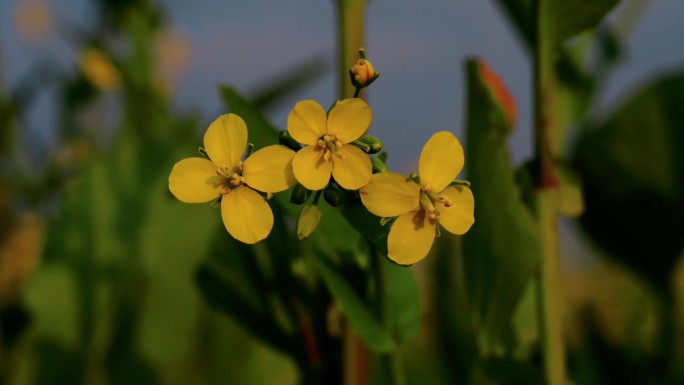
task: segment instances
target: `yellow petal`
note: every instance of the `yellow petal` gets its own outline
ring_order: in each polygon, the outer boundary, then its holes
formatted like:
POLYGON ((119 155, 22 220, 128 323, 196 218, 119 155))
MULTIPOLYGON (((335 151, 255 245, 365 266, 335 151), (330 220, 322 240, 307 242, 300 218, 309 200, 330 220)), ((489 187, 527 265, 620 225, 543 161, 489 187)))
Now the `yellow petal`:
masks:
POLYGON ((337 138, 343 143, 349 143, 361 137, 369 128, 372 118, 372 112, 370 108, 362 99, 354 98, 343 100, 337 103, 330 112, 327 124, 327 133, 330 135, 337 135, 337 138))
POLYGON ((381 217, 392 217, 400 215, 419 208, 420 187, 416 183, 409 179, 404 175, 392 172, 380 172, 372 175, 371 182, 360 190, 360 198, 365 207, 372 213, 381 217))
POLYGON ((204 147, 212 162, 219 168, 227 167, 231 169, 239 162, 247 146, 248 136, 247 127, 243 119, 237 115, 233 114, 224 114, 219 117, 210 125, 205 134, 204 139, 204 147))
POLYGON ((435 192, 440 192, 450 183, 454 180, 463 167, 464 163, 464 154, 462 146, 456 137, 448 131, 443 131, 435 134, 427 141, 422 150, 419 163, 419 172, 421 183, 428 191, 435 192))
POLYGON ((400 215, 392 226, 388 238, 388 257, 395 262, 402 265, 410 265, 418 262, 427 256, 434 241, 436 234, 436 224, 431 224, 424 209, 417 210, 400 215))
POLYGON ((251 187, 260 191, 275 193, 285 190, 294 185, 296 181, 292 171, 292 162, 295 152, 287 147, 279 145, 273 145, 260 149, 254 153, 244 161, 242 175, 246 183, 251 187))
POLYGON ((448 187, 439 195, 447 198, 451 203, 451 207, 446 207, 442 204, 438 202, 436 207, 440 214, 439 223, 449 232, 460 235, 468 231, 474 222, 474 197, 471 190, 465 186, 461 187, 448 187))
POLYGON ((184 159, 176 163, 173 168, 169 177, 169 188, 173 195, 181 201, 188 203, 202 203, 210 201, 220 196, 222 178, 216 172, 216 166, 210 161, 206 159, 194 157, 184 159))
POLYGON ((255 191, 248 187, 244 186, 239 186, 223 196, 221 203, 221 210, 223 222, 227 230, 235 239, 248 244, 252 244, 266 238, 272 229, 274 218, 270 207, 264 198, 255 191))
POLYGON ((370 182, 372 174, 372 165, 368 155, 358 148, 351 145, 344 145, 338 148, 339 152, 331 156, 333 166, 332 170, 332 174, 334 178, 340 186, 348 190, 356 190, 366 185, 370 182))
POLYGON ((328 183, 331 175, 332 165, 332 161, 326 161, 323 157, 324 151, 316 146, 306 146, 295 154, 293 161, 293 173, 299 183, 310 190, 319 190, 324 188, 328 183))
POLYGON ((288 132, 294 139, 300 143, 308 145, 315 145, 320 138, 326 134, 326 112, 320 104, 312 100, 306 100, 298 102, 288 116, 288 132))

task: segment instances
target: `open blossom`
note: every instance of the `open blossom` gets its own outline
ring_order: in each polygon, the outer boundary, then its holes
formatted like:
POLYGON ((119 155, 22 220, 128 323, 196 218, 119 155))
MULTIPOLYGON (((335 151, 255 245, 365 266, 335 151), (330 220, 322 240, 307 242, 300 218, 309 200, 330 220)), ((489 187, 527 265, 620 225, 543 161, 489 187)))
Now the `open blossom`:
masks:
POLYGON ((390 230, 388 238, 388 257, 399 264, 406 265, 414 264, 426 257, 434 241, 438 224, 451 233, 460 234, 467 232, 474 222, 474 198, 470 188, 463 186, 450 186, 464 165, 464 155, 462 147, 453 134, 443 131, 433 135, 424 146, 419 161, 419 182, 400 174, 392 172, 382 172, 373 175, 370 183, 359 191, 362 202, 370 212, 381 217, 398 217, 390 230))
POLYGON ((329 183, 331 175, 340 186, 348 190, 356 190, 369 183, 372 172, 372 165, 368 155, 350 143, 362 137, 369 128, 372 117, 372 110, 363 100, 355 98, 340 101, 333 107, 328 116, 322 106, 313 100, 307 100, 298 102, 288 116, 288 133, 298 142, 307 146, 297 152, 293 160, 293 169, 296 180, 309 190, 321 190, 329 183))
POLYGON ((169 188, 175 197, 186 203, 205 203, 221 197, 221 211, 223 222, 228 232, 235 238, 245 243, 253 244, 267 237, 272 228, 274 220, 272 210, 260 192, 273 193, 285 190, 295 184, 291 163, 295 152, 281 145, 268 146, 254 153, 242 162, 242 157, 248 143, 247 127, 243 119, 233 113, 220 116, 211 124, 204 136, 204 148, 210 160, 198 157, 186 158, 175 164, 169 178, 169 188))

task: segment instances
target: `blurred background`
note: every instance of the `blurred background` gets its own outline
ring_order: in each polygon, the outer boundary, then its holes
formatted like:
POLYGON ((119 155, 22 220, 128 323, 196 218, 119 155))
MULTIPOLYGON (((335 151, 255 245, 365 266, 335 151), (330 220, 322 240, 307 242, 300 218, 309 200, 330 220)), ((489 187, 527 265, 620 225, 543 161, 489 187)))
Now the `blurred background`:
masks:
MULTIPOLYGON (((160 383, 289 384, 302 380, 294 361, 203 300, 196 283, 196 268, 216 250, 216 237, 226 236, 215 209, 179 204, 167 192, 167 176, 176 160, 193 155, 208 124, 226 110, 219 85, 228 85, 255 102, 274 126, 284 130, 288 112, 299 99, 314 99, 325 106, 336 98, 336 28, 334 2, 309 0, 244 2, 159 0, 0 0, 0 351, 0 383, 160 383)), ((566 190, 568 216, 560 222, 565 326, 570 377, 576 384, 681 383, 684 366, 684 269, 680 263, 684 230, 684 170, 681 95, 684 90, 684 52, 682 48, 684 2, 677 0, 622 0, 596 29, 577 36, 565 45, 571 68, 563 67, 563 97, 574 101, 562 118, 565 128, 562 152, 577 184, 566 190)), ((466 143, 466 58, 482 58, 499 74, 517 103, 516 128, 507 139, 512 165, 521 167, 532 155, 531 61, 528 47, 502 0, 436 0, 419 6, 413 2, 373 0, 367 6, 366 52, 382 76, 371 86, 367 99, 375 112, 370 133, 383 139, 391 170, 414 172, 421 146, 435 131, 450 130, 466 143)), ((461 381, 456 369, 470 365, 457 348, 440 346, 440 339, 460 334, 443 325, 463 323, 457 314, 462 303, 454 299, 455 311, 442 311, 459 276, 439 277, 440 255, 412 269, 418 282, 422 315, 421 331, 404 347, 409 383, 434 384, 472 383, 478 374, 461 381)), ((525 310, 533 296, 525 284, 512 315, 519 339, 516 356, 533 367, 539 360, 534 318, 525 310)), ((507 362, 488 372, 491 383, 534 383, 534 370, 507 362)))

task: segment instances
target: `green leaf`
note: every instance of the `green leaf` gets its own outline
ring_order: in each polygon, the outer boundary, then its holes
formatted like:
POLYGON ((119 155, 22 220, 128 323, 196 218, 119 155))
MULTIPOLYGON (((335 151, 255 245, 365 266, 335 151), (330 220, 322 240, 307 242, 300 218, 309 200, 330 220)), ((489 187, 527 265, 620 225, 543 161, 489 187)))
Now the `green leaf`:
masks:
POLYGON ((196 282, 203 297, 212 308, 229 316, 247 330, 250 334, 273 347, 287 354, 294 352, 292 342, 286 334, 280 330, 274 320, 267 315, 264 310, 257 307, 245 300, 240 291, 221 271, 211 264, 205 263, 198 268, 196 275, 196 282))
POLYGON ((643 275, 659 288, 669 290, 669 277, 684 245, 684 152, 684 131, 680 128, 684 118, 684 111, 681 107, 681 96, 684 92, 684 71, 680 70, 664 76, 646 88, 636 93, 623 104, 604 122, 584 130, 578 141, 575 157, 576 167, 583 181, 583 191, 585 202, 585 213, 580 219, 586 233, 613 256, 629 266, 637 273, 643 275))
POLYGON ((260 89, 255 92, 253 97, 254 103, 262 109, 267 109, 274 105, 287 99, 290 95, 307 86, 327 72, 329 66, 324 58, 320 56, 316 56, 299 63, 294 67, 270 82, 260 89))
POLYGON ((467 149, 468 175, 475 198, 475 224, 463 239, 465 276, 469 301, 474 314, 474 324, 480 327, 480 340, 485 340, 490 349, 502 343, 506 331, 510 329, 512 315, 540 259, 540 251, 532 216, 521 200, 521 195, 514 181, 514 175, 506 144, 507 135, 512 129, 504 109, 500 102, 508 99, 501 96, 505 89, 496 76, 489 70, 485 70, 485 63, 471 59, 467 64, 468 82, 468 104, 467 149), (483 76, 483 71, 488 72, 488 76, 483 76))
MULTIPOLYGON (((557 49, 561 47, 565 41, 584 31, 597 26, 610 10, 615 7, 620 0, 537 0, 542 3, 539 7, 540 11, 539 17, 541 18, 540 24, 542 28, 541 33, 544 39, 548 39, 550 46, 557 49)), ((498 0, 499 6, 505 11, 514 27, 528 45, 533 47, 535 42, 534 35, 534 1, 528 0, 498 0)))
POLYGON ((506 13, 510 21, 521 37, 521 39, 531 47, 534 43, 534 35, 532 15, 532 0, 498 0, 498 4, 506 13))
POLYGON ((341 276, 336 273, 326 262, 317 259, 313 259, 315 266, 323 280, 323 281, 339 304, 344 314, 347 316, 353 330, 364 342, 367 346, 377 352, 389 352, 395 348, 395 344, 387 330, 383 328, 379 321, 374 317, 368 306, 364 304, 360 298, 341 276))
POLYGON ((402 342, 410 340, 415 337, 420 328, 421 322, 421 312, 418 287, 412 269, 392 263, 388 258, 382 257, 380 263, 385 266, 380 267, 385 270, 386 290, 386 299, 388 303, 388 315, 393 336, 397 342, 402 342))
POLYGON ((385 273, 386 298, 388 302, 388 315, 392 334, 398 342, 406 341, 414 337, 420 328, 421 313, 418 289, 414 276, 410 268, 395 264, 387 258, 387 239, 391 224, 380 225, 380 218, 368 212, 362 204, 357 203, 343 207, 342 212, 346 220, 373 245, 373 248, 382 254, 379 268, 384 269, 385 273))
POLYGON ((562 46, 565 41, 586 30, 597 26, 610 10, 618 4, 620 0, 540 0, 543 4, 540 8, 540 24, 542 28, 541 33, 546 38, 550 39, 550 44, 556 49, 562 46))

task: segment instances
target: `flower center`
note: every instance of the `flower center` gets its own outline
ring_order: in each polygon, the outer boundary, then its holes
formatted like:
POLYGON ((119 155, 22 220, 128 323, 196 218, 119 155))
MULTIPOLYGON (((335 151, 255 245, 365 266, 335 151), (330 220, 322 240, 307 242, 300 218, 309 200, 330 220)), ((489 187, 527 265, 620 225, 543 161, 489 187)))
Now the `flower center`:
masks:
POLYGON ((340 149, 344 144, 335 136, 328 135, 326 134, 320 138, 317 142, 318 147, 324 151, 323 158, 327 161, 331 160, 332 153, 336 156, 341 159, 345 159, 345 154, 340 151, 340 149))
POLYGON ((234 188, 238 187, 244 183, 244 179, 242 176, 243 166, 243 162, 239 161, 232 169, 226 166, 218 168, 216 172, 221 179, 221 194, 226 194, 234 188))
POLYGON ((441 196, 435 193, 429 191, 421 187, 419 202, 421 207, 427 214, 431 224, 435 224, 439 221, 440 213, 436 206, 437 202, 447 208, 451 207, 452 203, 449 198, 445 196, 441 196))

